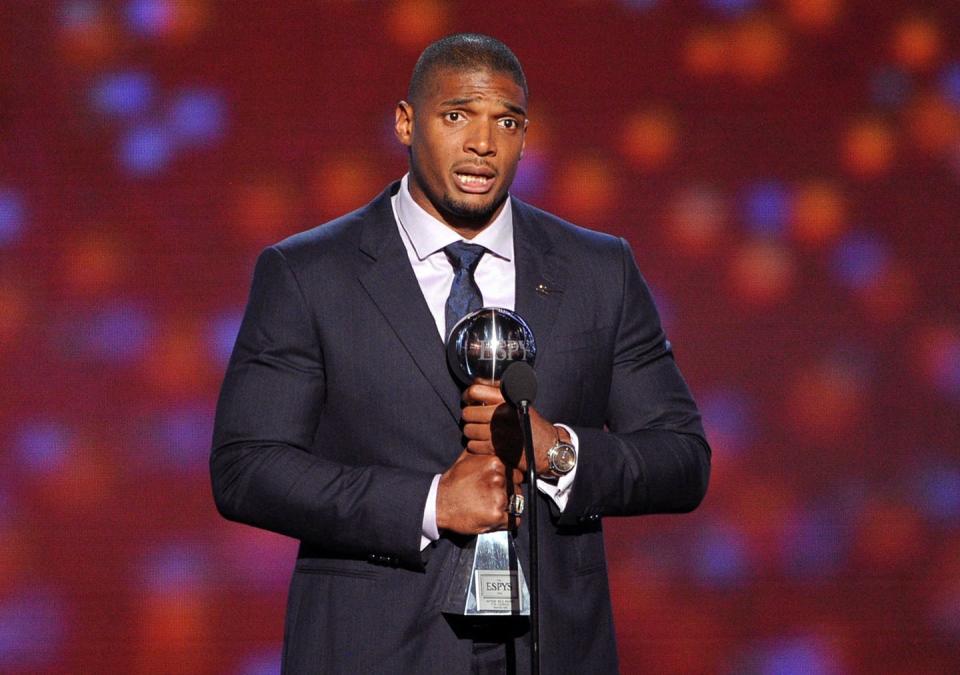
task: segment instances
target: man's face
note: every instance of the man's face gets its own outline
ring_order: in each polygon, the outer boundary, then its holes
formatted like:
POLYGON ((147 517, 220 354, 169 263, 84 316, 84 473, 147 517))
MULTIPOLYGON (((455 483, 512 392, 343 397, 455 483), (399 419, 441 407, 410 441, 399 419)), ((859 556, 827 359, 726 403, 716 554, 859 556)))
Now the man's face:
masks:
POLYGON ((486 70, 463 70, 441 69, 431 75, 424 92, 414 103, 399 102, 396 112, 396 133, 401 142, 410 147, 410 168, 409 189, 415 201, 428 212, 469 238, 489 224, 505 200, 523 150, 526 126, 526 100, 521 88, 508 74, 486 70))

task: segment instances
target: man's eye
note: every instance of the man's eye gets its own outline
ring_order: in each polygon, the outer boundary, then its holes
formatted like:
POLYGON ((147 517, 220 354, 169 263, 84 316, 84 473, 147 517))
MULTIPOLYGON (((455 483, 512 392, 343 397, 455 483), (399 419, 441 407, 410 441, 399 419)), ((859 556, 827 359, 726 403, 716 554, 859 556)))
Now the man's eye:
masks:
POLYGON ((501 125, 508 129, 514 129, 518 128, 518 123, 515 119, 509 118, 501 119, 501 125))
POLYGON ((447 112, 445 116, 448 121, 454 122, 459 121, 462 117, 460 113, 455 111, 447 112))

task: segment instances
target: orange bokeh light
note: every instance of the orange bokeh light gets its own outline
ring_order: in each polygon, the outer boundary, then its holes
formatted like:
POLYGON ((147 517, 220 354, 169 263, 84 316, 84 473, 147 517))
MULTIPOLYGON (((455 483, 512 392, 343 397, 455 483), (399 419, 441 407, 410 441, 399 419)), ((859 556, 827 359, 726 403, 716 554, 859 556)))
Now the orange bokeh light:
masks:
POLYGON ((207 23, 210 13, 207 0, 177 0, 172 5, 173 11, 170 21, 164 32, 177 42, 182 43, 186 42, 197 35, 207 23))
POLYGON ((583 159, 570 163, 569 168, 560 175, 556 184, 552 202, 561 216, 588 227, 609 216, 617 194, 616 179, 612 169, 606 161, 594 157, 583 159))
POLYGON ((353 210, 370 201, 383 187, 379 174, 371 162, 362 157, 343 157, 325 163, 317 172, 311 182, 311 198, 314 209, 324 218, 332 218, 353 210))
POLYGON ((824 31, 836 25, 842 10, 842 0, 785 0, 786 13, 795 24, 802 29, 814 32, 824 31))
POLYGON ((659 168, 672 158, 675 153, 677 134, 677 124, 674 116, 669 110, 655 108, 638 112, 628 117, 622 135, 622 146, 624 153, 634 166, 647 171, 659 168))
POLYGON ((289 187, 275 180, 266 179, 240 187, 235 207, 235 219, 238 229, 248 240, 257 245, 263 245, 274 242, 284 234, 295 231, 293 198, 289 187))
POLYGON ((705 28, 693 32, 687 39, 683 53, 683 62, 687 70, 697 76, 713 76, 724 72, 728 65, 730 48, 730 41, 727 35, 720 30, 712 28, 705 28))
POLYGON ((126 257, 122 255, 116 242, 106 237, 98 236, 85 236, 67 249, 63 268, 64 282, 69 289, 80 294, 93 294, 113 291, 121 279, 124 270, 126 257))
POLYGON ((148 379, 163 394, 171 396, 202 395, 210 383, 211 365, 206 357, 201 331, 195 320, 175 320, 168 321, 156 347, 150 351, 150 356, 145 365, 145 372, 148 379))
POLYGON ((818 248, 833 241, 846 225, 847 205, 843 195, 837 185, 825 180, 815 180, 799 185, 794 194, 790 222, 791 234, 796 241, 810 248, 818 248))
POLYGON ((960 139, 960 114, 939 96, 929 95, 920 98, 912 105, 907 114, 907 121, 910 137, 920 150, 934 156, 951 150, 960 139))
POLYGON ((855 123, 846 133, 842 141, 841 157, 844 168, 852 175, 862 178, 875 177, 888 171, 893 161, 896 145, 893 133, 887 124, 879 120, 867 119, 855 123))
POLYGON ((733 31, 731 43, 731 64, 734 72, 747 81, 756 82, 766 81, 779 74, 783 70, 789 50, 787 36, 777 24, 766 18, 751 18, 737 26, 733 31))
POLYGON ((801 369, 790 389, 787 409, 795 431, 801 437, 823 442, 828 442, 839 434, 850 432, 860 420, 865 404, 866 389, 863 382, 850 370, 834 364, 824 364, 818 367, 801 369))
POLYGON ((133 668, 135 674, 186 672, 213 672, 220 663, 221 656, 209 647, 213 638, 211 631, 216 619, 212 614, 209 598, 204 594, 193 592, 180 592, 167 595, 155 595, 138 602, 140 614, 136 661, 133 668))
POLYGON ((795 265, 789 251, 775 242, 751 242, 742 247, 733 257, 728 272, 732 289, 738 299, 749 304, 762 305, 771 305, 783 299, 792 286, 795 274, 795 265))
POLYGON ((59 51, 66 60, 79 67, 90 68, 103 63, 116 54, 120 46, 121 37, 119 28, 114 21, 101 14, 91 20, 75 27, 65 28, 61 30, 59 45, 59 51))
POLYGON ((682 253, 697 256, 703 256, 715 250, 725 230, 727 218, 727 206, 721 196, 714 191, 706 188, 691 188, 678 195, 671 204, 668 216, 668 231, 682 253))
POLYGON ((396 44, 406 49, 419 50, 443 35, 449 22, 447 5, 439 0, 396 0, 386 12, 386 32, 396 44))
POLYGON ((935 65, 942 51, 942 37, 940 29, 934 22, 922 17, 912 17, 902 21, 896 26, 892 40, 892 50, 894 58, 898 63, 909 70, 927 70, 935 65))

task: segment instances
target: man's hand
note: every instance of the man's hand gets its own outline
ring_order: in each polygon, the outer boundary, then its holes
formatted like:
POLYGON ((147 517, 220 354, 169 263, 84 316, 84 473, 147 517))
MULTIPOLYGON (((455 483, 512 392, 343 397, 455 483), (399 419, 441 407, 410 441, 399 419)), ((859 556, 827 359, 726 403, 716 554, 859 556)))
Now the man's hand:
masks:
MULTIPOLYGON (((466 448, 468 452, 480 455, 497 455, 506 465, 517 467, 526 478, 527 464, 522 448, 523 444, 522 432, 515 409, 505 402, 499 387, 487 382, 476 382, 465 390, 462 398, 465 405, 462 412, 463 432, 468 441, 466 448)), ((553 426, 531 406, 530 414, 536 460, 536 474, 543 475, 548 473, 547 451, 556 443, 559 434, 563 440, 569 441, 566 433, 553 426)))
MULTIPOLYGON (((507 479, 511 479, 513 493, 521 493, 520 485, 522 477, 518 469, 508 469, 497 456, 473 454, 465 450, 451 467, 441 475, 437 492, 436 512, 438 529, 471 535, 507 529, 510 524, 510 517, 507 512, 507 479)), ((513 517, 513 525, 519 526, 519 517, 513 517)))

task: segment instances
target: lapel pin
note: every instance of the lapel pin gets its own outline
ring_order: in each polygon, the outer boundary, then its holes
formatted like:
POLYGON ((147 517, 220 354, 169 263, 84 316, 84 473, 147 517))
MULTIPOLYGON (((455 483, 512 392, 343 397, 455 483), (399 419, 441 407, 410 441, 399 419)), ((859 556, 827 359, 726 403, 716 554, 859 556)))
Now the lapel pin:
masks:
POLYGON ((548 295, 550 292, 550 290, 545 284, 541 283, 535 287, 536 292, 542 295, 548 295))

